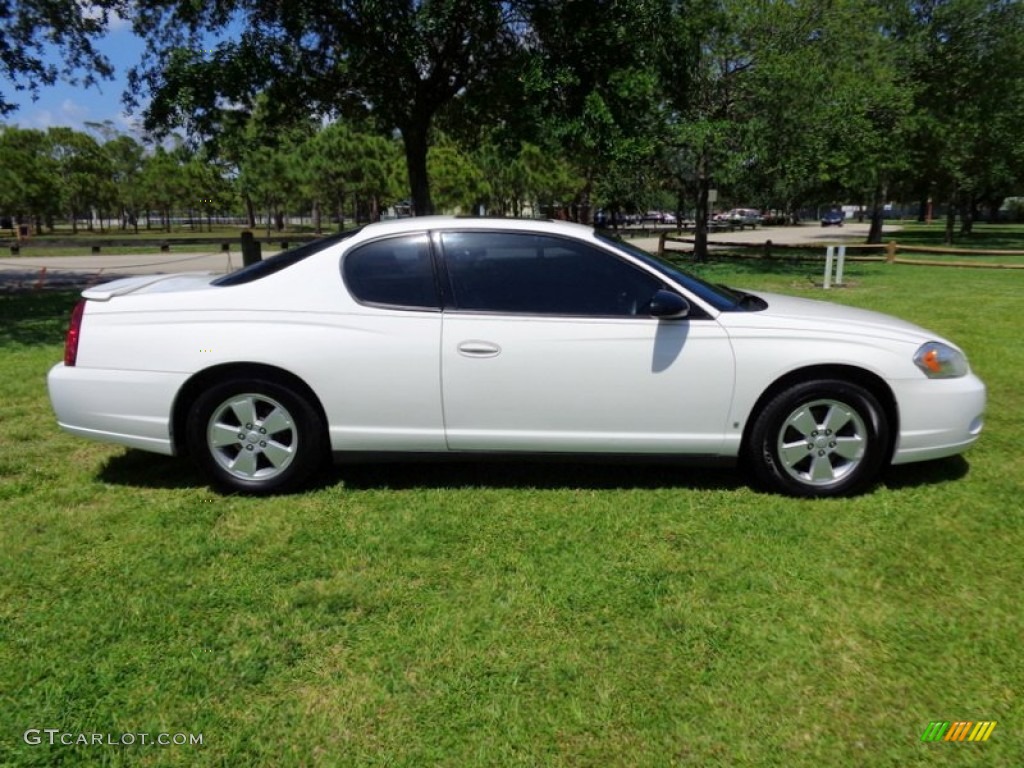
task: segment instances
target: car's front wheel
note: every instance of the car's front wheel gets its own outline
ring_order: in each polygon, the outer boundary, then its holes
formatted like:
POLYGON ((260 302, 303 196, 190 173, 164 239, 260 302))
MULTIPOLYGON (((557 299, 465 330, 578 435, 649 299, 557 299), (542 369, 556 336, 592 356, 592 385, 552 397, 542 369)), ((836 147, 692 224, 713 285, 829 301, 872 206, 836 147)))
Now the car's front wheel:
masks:
POLYGON ((196 399, 189 412, 187 423, 187 436, 190 452, 201 469, 217 485, 228 490, 259 494, 291 491, 301 486, 321 465, 326 454, 324 425, 318 414, 305 398, 290 387, 272 380, 254 378, 229 380, 213 386, 196 399))
POLYGON ((819 497, 848 495, 861 491, 877 477, 887 452, 889 429, 884 412, 875 396, 868 390, 856 384, 837 380, 816 380, 796 384, 775 395, 757 417, 751 430, 746 459, 758 480, 772 489, 796 496, 819 497))

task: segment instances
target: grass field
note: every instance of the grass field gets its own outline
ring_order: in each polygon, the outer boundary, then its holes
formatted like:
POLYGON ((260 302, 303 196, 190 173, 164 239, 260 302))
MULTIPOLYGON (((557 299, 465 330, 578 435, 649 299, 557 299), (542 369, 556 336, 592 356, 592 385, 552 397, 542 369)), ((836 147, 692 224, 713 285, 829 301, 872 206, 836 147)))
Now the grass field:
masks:
MULTIPOLYGON (((78 440, 56 430, 44 390, 44 372, 60 358, 63 327, 73 296, 58 293, 0 298, 0 765, 291 766, 1012 766, 1024 762, 1024 618, 1019 600, 1024 577, 1024 414, 1023 274, 856 263, 847 270, 852 285, 829 293, 832 300, 896 313, 958 340, 991 390, 986 432, 966 457, 894 470, 870 493, 850 500, 800 501, 753 492, 731 470, 522 464, 338 468, 312 492, 285 498, 257 499, 217 496, 183 462, 78 440), (198 746, 68 746, 25 743, 28 728, 70 734, 203 734, 198 746), (920 736, 932 720, 993 720, 999 723, 986 743, 921 743, 920 736)), ((822 297, 817 267, 776 263, 705 265, 706 276, 735 285, 822 297)))

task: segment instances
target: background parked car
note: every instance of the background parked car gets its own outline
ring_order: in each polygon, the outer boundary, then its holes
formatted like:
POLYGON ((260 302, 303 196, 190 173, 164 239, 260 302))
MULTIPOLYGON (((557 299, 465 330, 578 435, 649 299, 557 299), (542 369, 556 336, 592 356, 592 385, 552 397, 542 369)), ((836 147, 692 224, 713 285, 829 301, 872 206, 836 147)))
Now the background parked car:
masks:
POLYGON ((835 226, 842 227, 845 220, 845 214, 839 210, 833 210, 824 214, 821 219, 821 226, 835 226))
POLYGON ((643 223, 666 224, 676 224, 676 216, 672 213, 661 211, 647 211, 643 217, 643 223))
POLYGON ((760 211, 755 209, 743 208, 736 208, 729 212, 729 221, 734 224, 738 224, 742 226, 747 226, 754 228, 762 222, 760 211))

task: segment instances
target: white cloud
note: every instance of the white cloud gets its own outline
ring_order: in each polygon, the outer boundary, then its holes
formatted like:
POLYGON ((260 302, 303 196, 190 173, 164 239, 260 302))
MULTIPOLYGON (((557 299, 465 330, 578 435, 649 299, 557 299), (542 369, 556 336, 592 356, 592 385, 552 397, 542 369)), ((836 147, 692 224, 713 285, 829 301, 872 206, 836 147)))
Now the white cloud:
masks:
POLYGON ((61 112, 64 120, 79 123, 83 122, 87 117, 89 112, 89 108, 76 103, 72 99, 68 98, 63 100, 61 107, 61 112))
POLYGON ((44 130, 52 126, 56 125, 51 111, 43 109, 36 112, 27 120, 30 126, 44 130))

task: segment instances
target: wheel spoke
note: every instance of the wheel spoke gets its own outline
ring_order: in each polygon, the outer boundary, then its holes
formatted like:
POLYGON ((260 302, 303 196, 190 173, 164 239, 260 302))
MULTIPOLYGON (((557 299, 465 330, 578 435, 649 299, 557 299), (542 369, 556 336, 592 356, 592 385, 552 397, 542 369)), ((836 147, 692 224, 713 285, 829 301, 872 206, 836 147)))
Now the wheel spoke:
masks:
POLYGON ((836 446, 832 451, 837 455, 847 460, 853 461, 861 458, 864 450, 864 440, 859 434, 851 437, 840 437, 836 439, 836 446))
POLYGON ((262 450, 267 459, 273 465, 275 469, 279 468, 287 462, 292 456, 294 452, 292 447, 285 446, 274 441, 268 441, 267 446, 262 450))
POLYGON ((209 435, 209 440, 212 447, 221 448, 231 445, 235 445, 239 443, 238 428, 222 423, 212 424, 209 435))
POLYGON ((255 399, 250 396, 245 397, 232 400, 228 405, 243 426, 247 424, 255 424, 257 417, 255 403, 255 399))
POLYGON ((830 460, 828 454, 822 455, 815 454, 810 469, 810 478, 812 482, 825 482, 830 481, 834 478, 835 474, 830 460))
POLYGON ((787 423, 806 438, 814 432, 818 430, 818 425, 811 412, 809 407, 805 407, 792 414, 787 423))
POLYGON ((831 430, 833 434, 838 432, 851 421, 852 416, 848 408, 840 404, 836 404, 831 405, 825 418, 823 426, 827 429, 831 430))
POLYGON ((268 434, 275 434, 286 430, 290 430, 293 426, 290 416, 283 408, 275 408, 263 421, 262 426, 266 429, 268 434))
POLYGON ((247 477, 253 476, 256 472, 257 462, 255 451, 246 450, 242 450, 237 456, 229 465, 229 469, 235 474, 247 477))
POLYGON ((797 442, 785 444, 780 447, 780 458, 787 467, 792 467, 799 462, 805 459, 809 453, 806 441, 801 441, 797 442))

